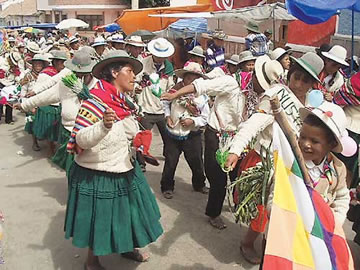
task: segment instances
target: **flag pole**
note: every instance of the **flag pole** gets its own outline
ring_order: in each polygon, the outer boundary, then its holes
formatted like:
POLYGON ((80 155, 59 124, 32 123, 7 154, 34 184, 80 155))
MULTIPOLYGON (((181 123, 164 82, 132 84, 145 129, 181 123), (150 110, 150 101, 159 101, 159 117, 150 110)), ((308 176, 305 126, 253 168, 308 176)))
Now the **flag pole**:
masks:
POLYGON ((270 99, 270 101, 271 107, 276 121, 277 121, 288 140, 291 147, 298 162, 301 171, 303 175, 304 181, 306 184, 312 187, 313 186, 308 173, 302 153, 299 147, 298 142, 296 135, 290 126, 285 115, 285 113, 281 108, 279 100, 277 96, 276 96, 270 99))

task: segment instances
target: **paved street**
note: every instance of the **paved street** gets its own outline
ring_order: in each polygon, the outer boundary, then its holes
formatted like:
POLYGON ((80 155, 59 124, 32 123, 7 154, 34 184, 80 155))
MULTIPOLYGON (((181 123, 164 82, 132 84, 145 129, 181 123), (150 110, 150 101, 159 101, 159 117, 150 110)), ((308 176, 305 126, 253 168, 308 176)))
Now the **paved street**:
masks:
MULTIPOLYGON (((18 113, 15 125, 5 125, 3 118, 0 127, 0 209, 5 214, 4 234, 5 232, 4 251, 5 266, 0 265, 0 269, 15 270, 46 270, 59 269, 63 270, 78 269, 83 269, 83 264, 86 257, 86 250, 74 248, 69 240, 64 240, 63 225, 67 195, 67 186, 64 172, 52 165, 46 157, 48 149, 45 143, 41 141, 42 152, 35 152, 31 151, 31 136, 23 133, 24 121, 24 116, 18 113)), ((231 215, 225 205, 224 214, 228 228, 222 231, 218 231, 209 226, 204 212, 207 196, 192 191, 190 173, 188 167, 183 158, 179 164, 176 176, 176 187, 174 200, 166 200, 161 196, 159 184, 163 165, 163 160, 159 167, 148 166, 147 179, 157 196, 162 215, 161 221, 165 232, 158 241, 146 248, 152 256, 149 262, 141 264, 124 259, 118 255, 105 256, 100 259, 107 270, 123 269, 130 270, 135 269, 144 270, 153 269, 188 270, 197 269, 201 270, 222 269, 258 269, 244 262, 239 252, 239 239, 247 229, 234 223, 231 215)), ((159 158, 162 151, 162 146, 159 138, 156 134, 152 147, 152 153, 159 158)), ((352 239, 351 223, 346 223, 346 230, 348 239, 352 239)), ((360 247, 350 242, 351 246, 356 254, 360 254, 360 247)))

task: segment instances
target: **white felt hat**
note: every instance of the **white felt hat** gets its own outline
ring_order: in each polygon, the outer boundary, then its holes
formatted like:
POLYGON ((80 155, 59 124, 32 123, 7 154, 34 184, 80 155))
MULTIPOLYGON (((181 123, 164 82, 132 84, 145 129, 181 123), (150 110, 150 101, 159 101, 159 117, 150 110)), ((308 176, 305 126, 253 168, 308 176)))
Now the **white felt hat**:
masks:
POLYGON ((334 61, 340 64, 345 66, 349 66, 349 65, 346 61, 347 56, 347 52, 345 48, 339 45, 335 45, 327 52, 322 52, 322 55, 329 59, 334 61))
POLYGON ((169 57, 174 54, 175 50, 174 46, 167 40, 164 38, 158 38, 151 40, 148 45, 148 49, 151 54, 158 57, 169 57))
POLYGON ((279 62, 275 60, 271 60, 267 55, 263 55, 263 56, 258 57, 255 62, 255 73, 259 83, 264 90, 265 90, 269 89, 272 84, 277 83, 278 83, 281 76, 284 72, 284 70, 282 66, 279 62))

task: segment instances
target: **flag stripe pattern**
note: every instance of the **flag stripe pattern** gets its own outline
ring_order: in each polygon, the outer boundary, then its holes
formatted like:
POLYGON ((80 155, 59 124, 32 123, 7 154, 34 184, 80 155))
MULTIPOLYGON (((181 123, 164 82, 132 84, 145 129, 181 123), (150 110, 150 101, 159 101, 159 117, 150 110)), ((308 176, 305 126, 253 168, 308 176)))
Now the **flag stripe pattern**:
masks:
POLYGON ((274 123, 273 138, 275 173, 274 195, 273 199, 263 267, 264 270, 273 270, 277 269, 288 270, 350 270, 354 269, 352 257, 341 224, 338 224, 331 209, 320 195, 310 187, 305 185, 300 168, 287 139, 277 123, 274 123))

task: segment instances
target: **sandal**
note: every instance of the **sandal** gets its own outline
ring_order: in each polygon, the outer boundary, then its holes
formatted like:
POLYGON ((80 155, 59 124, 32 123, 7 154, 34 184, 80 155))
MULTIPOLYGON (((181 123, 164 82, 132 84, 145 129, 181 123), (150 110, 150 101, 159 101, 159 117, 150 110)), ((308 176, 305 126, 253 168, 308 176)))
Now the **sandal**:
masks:
POLYGON ((210 225, 211 225, 217 229, 221 230, 227 228, 227 226, 223 221, 221 218, 222 217, 217 216, 219 217, 211 218, 210 216, 209 221, 210 225))
POLYGON ((34 144, 32 146, 32 150, 38 152, 36 151, 40 151, 41 150, 39 146, 40 145, 34 144))
MULTIPOLYGON (((91 270, 107 270, 105 268, 100 265, 99 266, 95 266, 97 267, 93 269, 93 267, 91 270)), ((84 263, 84 270, 90 270, 88 267, 86 263, 84 263)))
POLYGON ((164 198, 168 199, 172 199, 173 197, 173 191, 169 190, 168 191, 164 191, 162 194, 163 194, 164 198))
POLYGON ((240 251, 245 260, 250 263, 254 265, 258 265, 261 263, 261 259, 257 254, 254 248, 255 247, 244 247, 242 244, 240 247, 240 251))
POLYGON ((141 253, 138 249, 134 249, 134 251, 120 254, 125 258, 138 262, 147 262, 150 258, 149 254, 145 253, 141 253))

